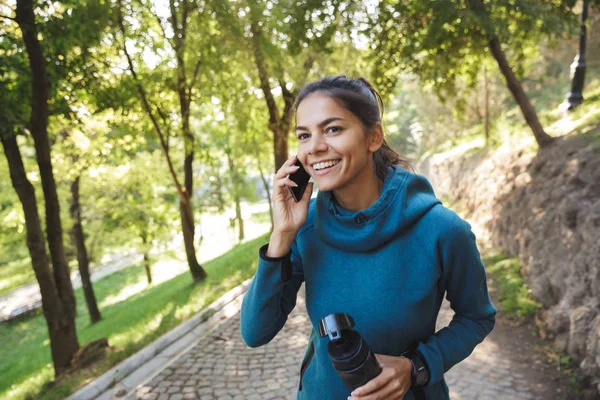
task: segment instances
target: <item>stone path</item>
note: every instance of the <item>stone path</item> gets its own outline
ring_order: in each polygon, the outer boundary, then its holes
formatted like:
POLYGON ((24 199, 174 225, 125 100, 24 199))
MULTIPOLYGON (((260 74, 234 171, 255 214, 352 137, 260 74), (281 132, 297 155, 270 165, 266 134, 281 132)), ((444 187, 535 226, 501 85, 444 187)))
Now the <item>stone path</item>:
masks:
MULTIPOLYGON (((310 331, 310 324, 305 308, 303 287, 299 293, 297 305, 281 332, 268 345, 258 348, 248 348, 241 338, 239 330, 239 313, 227 320, 214 331, 191 348, 178 359, 147 382, 138 386, 136 391, 128 398, 165 400, 188 399, 214 399, 218 400, 235 399, 261 400, 278 399, 295 399, 300 365, 307 344, 310 331)), ((493 332, 474 351, 468 358, 451 369, 445 374, 452 400, 543 399, 554 399, 559 397, 549 397, 542 377, 538 377, 538 382, 531 382, 527 374, 527 366, 511 360, 515 358, 508 354, 520 350, 494 341, 493 332)), ((450 322, 453 312, 445 300, 437 322, 438 330, 450 322)))
POLYGON ((218 400, 233 399, 258 400, 281 399, 295 399, 299 367, 305 352, 311 328, 305 309, 304 297, 299 295, 296 307, 289 316, 285 326, 269 344, 258 348, 249 348, 242 340, 239 329, 240 320, 239 313, 227 320, 209 335, 194 346, 179 359, 146 383, 139 386, 135 394, 129 398, 162 400, 191 399, 214 399, 218 400))

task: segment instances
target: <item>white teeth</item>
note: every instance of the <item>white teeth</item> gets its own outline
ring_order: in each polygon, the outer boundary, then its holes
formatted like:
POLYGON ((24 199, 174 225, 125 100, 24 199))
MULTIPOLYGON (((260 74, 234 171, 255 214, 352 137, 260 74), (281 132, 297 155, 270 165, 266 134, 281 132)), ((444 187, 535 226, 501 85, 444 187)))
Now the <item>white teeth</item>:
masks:
POLYGON ((330 161, 318 163, 313 165, 314 170, 318 170, 333 166, 340 162, 342 160, 338 160, 334 161, 330 161))

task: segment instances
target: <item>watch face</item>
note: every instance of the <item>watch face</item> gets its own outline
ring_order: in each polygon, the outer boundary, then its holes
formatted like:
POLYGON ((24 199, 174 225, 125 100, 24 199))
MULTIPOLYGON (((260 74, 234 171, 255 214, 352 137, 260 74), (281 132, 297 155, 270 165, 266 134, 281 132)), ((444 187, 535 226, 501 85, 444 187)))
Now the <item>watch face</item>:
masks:
POLYGON ((429 376, 428 372, 423 366, 416 374, 416 379, 415 381, 416 385, 420 386, 425 384, 428 380, 429 376))

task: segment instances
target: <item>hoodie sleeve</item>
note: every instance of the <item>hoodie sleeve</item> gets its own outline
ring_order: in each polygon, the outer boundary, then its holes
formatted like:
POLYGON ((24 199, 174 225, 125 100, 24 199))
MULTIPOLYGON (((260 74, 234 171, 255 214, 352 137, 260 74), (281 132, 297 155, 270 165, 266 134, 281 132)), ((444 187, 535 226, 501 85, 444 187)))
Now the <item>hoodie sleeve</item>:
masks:
POLYGON ((246 344, 251 347, 258 347, 266 344, 274 338, 284 325, 290 312, 294 309, 296 304, 297 294, 304 280, 303 269, 295 239, 290 250, 286 256, 274 258, 266 256, 267 243, 259 249, 258 265, 256 273, 242 302, 241 313, 241 335, 246 344))
POLYGON ((454 214, 448 229, 441 237, 438 242, 438 253, 442 266, 442 277, 445 289, 447 293, 446 297, 455 313, 449 325, 441 329, 429 337, 427 341, 418 345, 417 349, 425 359, 430 371, 430 379, 426 386, 431 386, 443 379, 443 374, 453 366, 469 356, 477 345, 491 332, 495 324, 496 309, 493 305, 489 296, 486 279, 486 272, 477 247, 474 235, 469 224, 454 214))

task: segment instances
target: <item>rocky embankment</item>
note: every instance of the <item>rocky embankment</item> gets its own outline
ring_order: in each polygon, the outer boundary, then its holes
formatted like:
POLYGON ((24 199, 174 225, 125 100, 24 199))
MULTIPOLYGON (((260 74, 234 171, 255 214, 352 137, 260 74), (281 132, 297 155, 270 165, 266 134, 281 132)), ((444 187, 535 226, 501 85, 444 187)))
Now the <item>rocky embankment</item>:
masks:
POLYGON ((600 141, 579 135, 559 138, 552 146, 535 154, 523 148, 504 147, 490 151, 456 151, 427 158, 417 167, 417 171, 430 179, 437 196, 458 206, 483 244, 501 248, 520 258, 523 274, 534 296, 545 308, 539 315, 540 326, 554 342, 556 349, 568 352, 579 362, 583 373, 591 377, 592 383, 600 391, 600 141))

